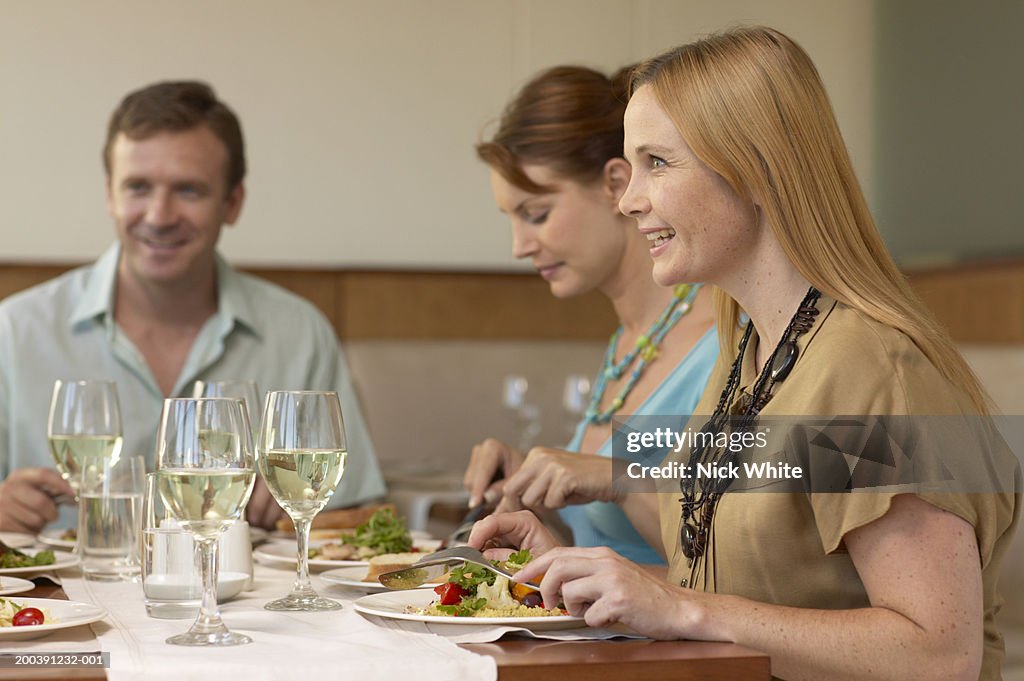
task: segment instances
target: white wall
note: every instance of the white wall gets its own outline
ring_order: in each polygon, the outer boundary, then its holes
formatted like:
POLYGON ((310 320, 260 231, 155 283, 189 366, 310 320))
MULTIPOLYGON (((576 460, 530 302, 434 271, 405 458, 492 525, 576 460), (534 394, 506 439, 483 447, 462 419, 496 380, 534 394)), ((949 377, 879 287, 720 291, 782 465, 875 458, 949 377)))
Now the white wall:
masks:
POLYGON ((249 198, 240 223, 222 242, 228 257, 250 264, 347 265, 475 269, 513 267, 507 226, 491 204, 486 175, 471 150, 485 124, 497 116, 509 95, 534 71, 562 61, 611 69, 727 25, 760 22, 778 26, 801 42, 818 63, 831 92, 856 162, 871 191, 873 3, 857 0, 361 0, 0 0, 0 227, 4 236, 0 260, 82 261, 98 254, 113 237, 104 208, 99 155, 108 114, 126 91, 162 78, 208 79, 241 116, 247 134, 250 159, 249 198))

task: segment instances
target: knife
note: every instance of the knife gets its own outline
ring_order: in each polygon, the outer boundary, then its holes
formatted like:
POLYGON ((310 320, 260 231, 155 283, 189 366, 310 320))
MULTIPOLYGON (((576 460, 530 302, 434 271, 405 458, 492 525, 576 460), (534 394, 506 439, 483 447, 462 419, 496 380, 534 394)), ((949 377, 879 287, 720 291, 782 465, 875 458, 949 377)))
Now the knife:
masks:
POLYGON ((453 568, 465 565, 465 560, 445 560, 430 564, 413 566, 395 571, 384 573, 378 576, 378 581, 387 588, 394 590, 414 589, 429 583, 440 583, 442 577, 450 572, 453 568))
POLYGON ((484 514, 486 509, 486 502, 471 508, 461 521, 457 529, 448 536, 444 543, 445 546, 451 546, 456 544, 465 543, 476 521, 480 519, 484 514))
MULTIPOLYGON (((487 514, 488 510, 494 510, 488 508, 489 502, 485 495, 485 499, 480 503, 470 508, 467 513, 462 519, 457 529, 446 538, 444 545, 449 546, 465 543, 476 521, 487 514)), ((494 473, 487 487, 504 478, 504 471, 499 467, 494 473)))

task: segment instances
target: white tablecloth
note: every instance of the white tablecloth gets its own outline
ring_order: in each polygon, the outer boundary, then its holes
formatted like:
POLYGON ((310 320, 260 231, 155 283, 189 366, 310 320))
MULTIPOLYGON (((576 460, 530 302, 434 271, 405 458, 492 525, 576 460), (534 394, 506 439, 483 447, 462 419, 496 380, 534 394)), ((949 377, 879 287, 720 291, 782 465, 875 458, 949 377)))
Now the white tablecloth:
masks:
POLYGON ((110 652, 111 666, 107 673, 110 681, 209 680, 234 671, 245 681, 331 680, 364 681, 410 678, 426 681, 473 679, 496 680, 496 665, 492 658, 471 653, 440 636, 418 634, 377 626, 354 611, 350 601, 360 594, 339 589, 328 594, 346 604, 342 611, 317 613, 283 613, 264 610, 263 604, 288 593, 295 572, 256 565, 255 588, 220 607, 228 628, 251 636, 253 643, 242 646, 212 649, 175 647, 164 642, 167 637, 187 630, 192 621, 154 619, 146 615, 141 584, 85 581, 75 572, 65 571, 60 575, 69 600, 97 603, 109 611, 106 619, 90 626, 99 641, 90 640, 89 627, 60 630, 36 641, 0 642, 3 652, 110 652))
POLYGON ((411 678, 421 681, 457 679, 496 679, 496 668, 493 658, 468 652, 455 644, 493 642, 509 632, 557 640, 590 640, 624 636, 622 631, 583 629, 534 633, 514 627, 439 625, 363 616, 353 610, 351 602, 364 594, 357 590, 329 584, 313 576, 314 585, 322 595, 342 601, 343 611, 318 613, 285 613, 265 611, 262 604, 287 594, 294 578, 294 569, 255 565, 255 588, 220 606, 223 617, 229 629, 247 634, 254 640, 250 645, 215 649, 187 648, 165 644, 166 637, 186 631, 192 620, 164 620, 147 617, 141 584, 85 581, 76 570, 62 571, 60 580, 70 600, 92 602, 104 607, 110 614, 102 621, 90 626, 98 641, 92 639, 88 626, 61 630, 34 641, 0 642, 0 650, 23 652, 110 652, 111 666, 108 672, 110 681, 175 679, 209 681, 212 672, 239 671, 246 681, 283 681, 314 678, 318 681, 337 679, 366 681, 411 678))

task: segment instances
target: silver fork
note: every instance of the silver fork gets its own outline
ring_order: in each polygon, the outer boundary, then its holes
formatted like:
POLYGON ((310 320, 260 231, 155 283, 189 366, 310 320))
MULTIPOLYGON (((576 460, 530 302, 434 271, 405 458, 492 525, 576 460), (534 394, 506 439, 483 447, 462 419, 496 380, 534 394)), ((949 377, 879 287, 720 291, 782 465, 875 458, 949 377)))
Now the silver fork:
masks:
MULTIPOLYGON (((513 573, 494 565, 478 550, 468 546, 460 546, 446 549, 425 556, 410 567, 382 574, 378 579, 382 585, 395 589, 405 589, 418 587, 452 568, 469 563, 483 567, 488 570, 511 579, 513 573), (436 566, 442 566, 437 570, 432 571, 423 569, 436 566)), ((540 586, 530 583, 522 583, 529 588, 539 591, 540 586)))
POLYGON ((415 563, 413 567, 422 567, 428 564, 437 564, 443 562, 463 561, 481 566, 497 574, 510 578, 514 575, 503 568, 495 566, 478 550, 469 546, 459 546, 441 550, 426 556, 415 563))

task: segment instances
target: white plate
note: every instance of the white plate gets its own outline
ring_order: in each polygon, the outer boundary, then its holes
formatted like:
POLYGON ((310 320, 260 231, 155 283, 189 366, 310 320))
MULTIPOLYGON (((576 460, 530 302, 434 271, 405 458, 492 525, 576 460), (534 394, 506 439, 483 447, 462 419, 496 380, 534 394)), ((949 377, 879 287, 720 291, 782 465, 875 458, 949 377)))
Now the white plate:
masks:
POLYGON ((268 531, 265 529, 249 525, 250 540, 253 545, 267 541, 270 535, 268 531))
POLYGON ((402 591, 391 591, 367 595, 356 600, 353 605, 355 610, 365 614, 394 619, 442 624, 483 625, 501 625, 516 626, 537 631, 544 630, 577 628, 586 626, 583 618, 566 615, 545 617, 457 617, 422 615, 404 612, 407 606, 424 608, 436 599, 437 595, 430 589, 414 589, 402 591))
POLYGON ((22 548, 31 546, 36 542, 33 536, 29 534, 8 532, 0 532, 0 540, 12 548, 22 548))
MULTIPOLYGON (((337 540, 343 535, 356 533, 356 528, 316 528, 311 530, 310 535, 311 541, 337 540)), ((428 532, 420 530, 410 530, 409 535, 413 539, 414 543, 422 541, 433 541, 440 544, 441 540, 434 540, 428 532)), ((279 540, 290 540, 294 541, 295 537, 294 532, 285 532, 278 530, 274 530, 270 535, 270 539, 279 540)))
MULTIPOLYGON (((54 554, 56 559, 55 563, 47 565, 12 568, 0 568, 0 575, 29 574, 44 572, 76 566, 79 562, 79 556, 62 551, 55 551, 54 554)), ((33 556, 37 554, 39 550, 28 549, 24 552, 33 556)))
MULTIPOLYGON (((265 564, 295 568, 297 561, 297 548, 295 543, 280 542, 262 546, 254 550, 253 556, 265 564)), ((368 563, 364 561, 342 560, 330 560, 318 558, 308 560, 310 568, 328 568, 352 566, 360 566, 365 569, 368 563)), ((310 545, 315 546, 315 541, 310 545)))
POLYGON ((103 619, 107 613, 103 608, 89 603, 51 599, 25 598, 12 598, 14 602, 23 607, 32 607, 48 610, 49 616, 58 620, 53 623, 45 623, 41 625, 16 627, 0 627, 0 640, 24 640, 43 637, 53 631, 68 628, 89 624, 103 619))
POLYGON ((61 538, 61 535, 67 530, 64 528, 49 528, 37 535, 37 540, 42 544, 54 547, 72 550, 75 548, 76 542, 75 540, 61 538))
MULTIPOLYGON (((294 567, 297 562, 297 547, 294 541, 277 541, 255 549, 253 555, 266 564, 294 567)), ((329 568, 355 566, 368 566, 366 560, 332 560, 321 558, 315 558, 308 561, 310 568, 329 568)), ((441 540, 417 537, 415 533, 411 533, 413 537, 413 548, 426 555, 437 550, 440 546, 441 540)), ((336 543, 337 539, 310 540, 310 547, 315 548, 330 543, 336 543)))
POLYGON ((3 596, 20 593, 34 589, 36 585, 31 581, 23 579, 11 577, 0 577, 0 596, 3 596))
MULTIPOLYGON (((326 571, 319 575, 322 580, 331 584, 349 587, 372 593, 390 590, 378 582, 370 582, 362 581, 367 572, 367 568, 363 566, 351 566, 349 567, 342 567, 326 571)), ((423 584, 423 588, 432 588, 441 582, 423 584)))

